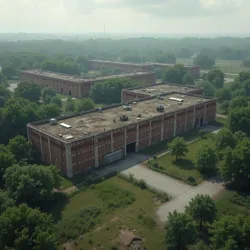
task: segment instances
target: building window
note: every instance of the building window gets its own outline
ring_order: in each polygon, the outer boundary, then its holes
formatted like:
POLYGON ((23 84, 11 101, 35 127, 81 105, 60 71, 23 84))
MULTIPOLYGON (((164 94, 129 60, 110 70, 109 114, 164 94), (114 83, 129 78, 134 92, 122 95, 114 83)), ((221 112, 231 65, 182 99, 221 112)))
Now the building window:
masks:
POLYGON ((71 90, 69 90, 69 96, 71 96, 71 90))
POLYGON ((61 88, 61 94, 63 94, 63 88, 61 88))

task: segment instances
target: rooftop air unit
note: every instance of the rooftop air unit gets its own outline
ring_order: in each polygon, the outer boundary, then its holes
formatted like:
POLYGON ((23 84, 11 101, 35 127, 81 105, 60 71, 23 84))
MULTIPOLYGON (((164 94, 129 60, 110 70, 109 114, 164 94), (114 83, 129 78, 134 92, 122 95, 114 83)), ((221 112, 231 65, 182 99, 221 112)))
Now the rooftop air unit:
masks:
POLYGON ((123 116, 120 117, 120 121, 128 121, 128 116, 123 115, 123 116))
POLYGON ((179 98, 171 97, 170 96, 169 100, 180 102, 184 102, 184 100, 179 98))
POLYGON ((129 105, 124 105, 123 108, 125 111, 131 111, 132 109, 133 108, 129 105))
POLYGON ((50 124, 51 125, 57 125, 57 120, 53 118, 52 119, 51 118, 49 122, 50 124))
POLYGON ((162 105, 158 105, 156 108, 157 111, 160 112, 164 112, 164 106, 162 105))

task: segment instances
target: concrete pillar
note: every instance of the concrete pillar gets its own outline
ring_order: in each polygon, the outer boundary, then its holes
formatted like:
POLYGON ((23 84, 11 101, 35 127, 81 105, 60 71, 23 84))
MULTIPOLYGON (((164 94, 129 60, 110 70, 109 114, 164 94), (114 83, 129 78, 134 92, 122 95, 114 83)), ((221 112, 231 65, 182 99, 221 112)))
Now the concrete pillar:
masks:
POLYGON ((161 141, 165 140, 164 139, 164 115, 162 116, 161 127, 161 141))
POLYGON ((206 125, 207 124, 206 113, 207 104, 205 102, 204 107, 204 112, 203 125, 206 125))
POLYGON ((127 154, 126 148, 127 144, 127 129, 125 126, 124 131, 124 154, 125 158, 127 154))
POLYGON ((188 131, 187 130, 187 115, 188 113, 186 108, 185 117, 185 123, 184 132, 188 131))
POLYGON ((150 119, 149 123, 150 121, 149 130, 149 146, 153 145, 152 144, 152 124, 151 126, 152 122, 150 119))
POLYGON ((193 118, 193 128, 195 128, 195 124, 196 120, 195 118, 196 114, 196 107, 194 105, 193 118))
POLYGON ((98 168, 99 167, 99 163, 98 150, 98 141, 95 137, 94 139, 94 154, 95 164, 95 168, 98 168))
POLYGON ((139 122, 137 123, 136 132, 136 150, 134 151, 138 152, 139 150, 139 122))
POLYGON ((82 97, 81 90, 81 85, 82 84, 78 83, 78 98, 81 98, 82 97))
POLYGON ((111 131, 111 152, 115 151, 114 150, 113 143, 113 131, 111 131))
POLYGON ((176 137, 176 133, 177 131, 176 132, 177 128, 177 112, 175 112, 174 119, 174 137, 176 137))
POLYGON ((50 160, 50 164, 52 164, 52 160, 51 149, 50 138, 48 135, 48 142, 49 154, 50 160))
POLYGON ((40 140, 40 144, 41 152, 42 161, 44 161, 44 156, 42 142, 41 137, 41 133, 39 133, 40 140))
POLYGON ((66 161, 67 175, 68 178, 72 178, 73 176, 72 158, 71 145, 72 144, 65 144, 66 157, 66 161))

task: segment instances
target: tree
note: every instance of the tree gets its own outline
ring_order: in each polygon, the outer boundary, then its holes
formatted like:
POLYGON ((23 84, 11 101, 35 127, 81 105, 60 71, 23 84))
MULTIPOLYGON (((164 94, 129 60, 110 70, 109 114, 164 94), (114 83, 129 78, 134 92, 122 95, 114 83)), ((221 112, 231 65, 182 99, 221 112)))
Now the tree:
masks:
POLYGON ((216 151, 212 148, 211 148, 206 144, 204 145, 203 145, 198 149, 197 156, 197 169, 202 173, 211 173, 215 171, 216 169, 217 158, 216 151))
POLYGON ((194 243, 196 239, 196 235, 195 224, 193 221, 187 214, 174 211, 173 213, 169 213, 167 222, 166 227, 166 233, 165 240, 167 248, 167 249, 172 250, 178 249, 179 250, 184 250, 188 248, 188 245, 190 245, 194 243))
POLYGON ((172 64, 176 64, 176 56, 174 54, 170 53, 160 53, 162 54, 158 54, 156 57, 156 62, 161 63, 172 64))
POLYGON ((12 207, 15 205, 15 201, 8 196, 8 193, 2 190, 0 190, 0 216, 7 208, 12 207))
POLYGON ((38 207, 45 208, 49 204, 45 204, 53 199, 53 189, 58 188, 60 180, 57 168, 54 166, 42 166, 34 165, 22 166, 22 167, 15 165, 7 169, 5 175, 5 184, 8 191, 12 198, 18 203, 26 203, 33 207, 38 207))
POLYGON ((188 205, 185 209, 185 212, 190 215, 192 219, 196 221, 199 225, 200 230, 201 229, 203 225, 204 222, 208 222, 211 223, 214 221, 216 214, 216 209, 215 202, 211 199, 212 198, 208 195, 199 194, 192 198, 188 205))
POLYGON ((40 106, 39 110, 38 111, 38 112, 40 119, 54 118, 60 116, 61 112, 60 106, 59 108, 57 105, 53 104, 47 104, 40 106))
POLYGON ((188 73, 184 75, 183 80, 183 84, 188 85, 194 85, 195 83, 193 78, 191 74, 188 73))
POLYGON ((247 134, 241 131, 236 131, 233 135, 234 139, 236 144, 242 140, 247 137, 247 134))
POLYGON ((39 86, 37 84, 30 82, 21 82, 17 87, 14 92, 14 93, 16 97, 20 97, 30 100, 28 101, 37 102, 40 100, 41 93, 41 90, 39 86))
POLYGON ((230 101, 232 97, 232 93, 230 89, 231 88, 221 88, 223 89, 219 89, 216 93, 216 96, 218 100, 218 102, 230 101))
POLYGON ((212 58, 206 55, 201 54, 197 56, 194 60, 194 64, 197 65, 201 65, 199 66, 203 69, 208 69, 212 68, 215 64, 215 60, 212 58))
POLYGON ((244 61, 243 59, 242 65, 245 67, 250 67, 250 59, 245 59, 244 61))
POLYGON ((250 79, 248 79, 243 82, 243 87, 245 94, 245 95, 250 96, 250 79))
POLYGON ((65 109, 66 112, 75 112, 76 108, 74 100, 70 97, 68 97, 66 102, 65 109))
POLYGON ((216 147, 217 150, 220 151, 226 148, 227 147, 231 147, 232 149, 235 145, 235 139, 232 132, 227 128, 222 128, 216 135, 215 141, 216 147))
POLYGON ((39 210, 30 208, 26 205, 19 205, 21 206, 7 208, 0 216, 0 249, 8 249, 23 250, 27 249, 34 250, 58 250, 58 243, 55 236, 54 232, 54 228, 52 216, 40 212, 39 210))
POLYGON ((188 151, 187 145, 183 138, 177 137, 173 140, 173 141, 168 144, 168 146, 171 151, 171 155, 177 156, 176 157, 176 162, 180 157, 185 156, 188 151))
POLYGON ((250 135, 250 108, 248 107, 244 107, 242 108, 234 109, 230 110, 229 115, 229 119, 228 123, 229 129, 233 132, 239 131, 240 130, 248 135, 250 135))
POLYGON ((3 177, 7 168, 11 166, 16 163, 15 157, 14 156, 11 152, 6 146, 2 145, 0 145, 0 186, 3 186, 3 177))
POLYGON ((219 218, 214 222, 210 231, 212 235, 211 240, 213 247, 213 249, 249 249, 250 247, 250 217, 245 215, 239 214, 240 215, 228 216, 223 216, 219 218), (228 247, 231 246, 230 248, 228 247))
POLYGON ((7 78, 6 75, 2 74, 4 73, 0 71, 0 86, 7 86, 8 84, 7 78))
POLYGON ((91 100, 93 99, 87 98, 80 100, 77 104, 77 111, 79 112, 91 110, 95 108, 95 105, 93 101, 91 100))
POLYGON ((0 84, 0 107, 3 107, 8 99, 11 97, 10 91, 3 85, 0 84))
POLYGON ((17 136, 9 140, 8 148, 13 155, 14 155, 16 160, 19 162, 21 161, 26 162, 33 162, 35 157, 35 151, 30 141, 26 141, 28 140, 23 136, 17 136))
POLYGON ((219 172, 223 180, 233 182, 236 188, 241 189, 245 191, 249 190, 250 186, 250 174, 249 176, 250 168, 249 164, 250 158, 250 139, 246 137, 243 140, 239 141, 234 149, 227 147, 224 151, 224 155, 219 165, 219 172))
POLYGON ((206 245, 203 241, 200 241, 194 245, 191 246, 187 249, 190 250, 212 250, 210 247, 206 245))
POLYGON ((8 65, 2 67, 2 72, 8 79, 12 79, 13 77, 17 76, 17 71, 14 66, 8 65))
POLYGON ((50 103, 51 104, 56 105, 60 108, 62 108, 62 102, 61 98, 57 97, 59 96, 55 96, 51 98, 50 103))
POLYGON ((207 74, 207 80, 213 84, 216 88, 223 88, 225 75, 222 71, 218 69, 216 69, 209 71, 207 74))
POLYGON ((198 84, 198 87, 202 88, 203 90, 204 95, 206 96, 213 97, 215 94, 215 87, 208 81, 206 80, 198 84))
POLYGON ((239 96, 235 97, 231 100, 229 108, 230 107, 231 109, 234 108, 248 107, 248 101, 247 97, 242 96, 239 96))
POLYGON ((167 68, 164 72, 162 77, 164 81, 166 81, 170 83, 182 84, 184 75, 188 72, 184 66, 184 65, 178 64, 172 67, 167 67, 167 68))
POLYGON ((56 96, 56 93, 53 89, 49 88, 45 88, 44 90, 43 88, 42 95, 43 101, 45 101, 45 103, 50 103, 51 99, 56 96))

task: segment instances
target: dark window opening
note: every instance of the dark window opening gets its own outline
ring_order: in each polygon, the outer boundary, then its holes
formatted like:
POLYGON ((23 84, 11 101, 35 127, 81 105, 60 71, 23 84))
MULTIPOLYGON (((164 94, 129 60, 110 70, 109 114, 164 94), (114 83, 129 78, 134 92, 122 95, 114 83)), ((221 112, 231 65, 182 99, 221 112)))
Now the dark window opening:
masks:
POLYGON ((204 124, 204 118, 201 118, 200 121, 200 126, 201 128, 204 124))
POLYGON ((63 88, 61 88, 61 94, 63 94, 63 88))
POLYGON ((69 90, 69 96, 71 96, 71 90, 69 90))
POLYGON ((196 129, 199 125, 199 119, 197 117, 195 124, 195 127, 196 129))
POLYGON ((131 143, 126 146, 126 150, 128 154, 131 153, 135 153, 136 151, 136 142, 132 143, 131 143))

